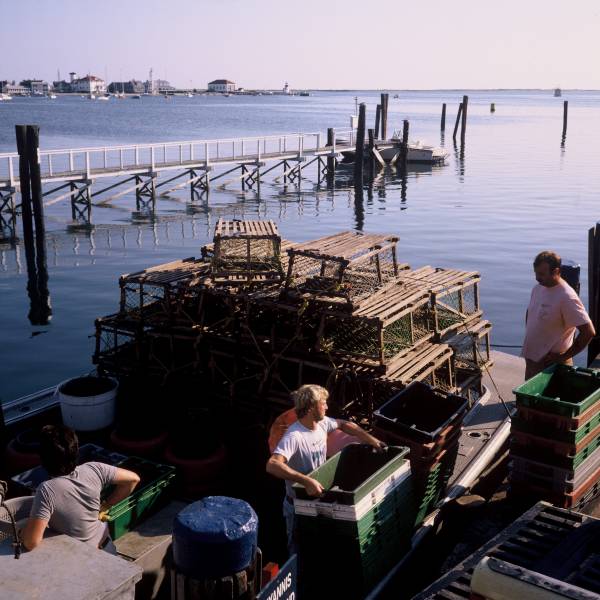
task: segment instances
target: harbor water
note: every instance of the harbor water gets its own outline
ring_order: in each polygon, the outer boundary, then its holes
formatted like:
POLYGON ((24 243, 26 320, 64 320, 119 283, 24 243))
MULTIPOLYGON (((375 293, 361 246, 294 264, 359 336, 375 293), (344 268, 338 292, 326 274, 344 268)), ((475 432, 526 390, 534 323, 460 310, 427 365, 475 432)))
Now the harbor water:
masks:
MULTIPOLYGON (((481 302, 485 315, 493 323, 492 342, 508 352, 518 354, 523 335, 525 311, 533 283, 532 259, 539 250, 550 249, 582 265, 582 297, 587 305, 587 230, 598 221, 600 182, 595 141, 600 135, 600 91, 563 92, 562 99, 553 98, 551 91, 470 91, 466 143, 463 154, 451 141, 457 106, 465 92, 460 91, 390 91, 388 133, 402 128, 402 119, 409 119, 411 139, 444 146, 450 154, 445 166, 409 168, 404 178, 391 168, 384 171, 357 196, 347 173, 339 169, 333 190, 317 183, 316 169, 308 169, 299 187, 271 179, 257 190, 242 191, 239 180, 222 189, 213 186, 207 200, 190 203, 188 189, 157 199, 156 212, 136 211, 134 194, 117 199, 108 206, 93 208, 91 227, 73 224, 68 199, 46 208, 49 289, 52 317, 48 325, 32 326, 22 234, 17 242, 0 240, 0 401, 4 402, 90 370, 95 317, 118 311, 118 275, 179 258, 200 255, 200 246, 211 240, 217 218, 273 218, 285 239, 302 241, 349 229, 371 232, 387 232, 399 235, 399 259, 415 267, 429 265, 481 271, 481 302), (563 100, 569 100, 569 120, 566 140, 561 140, 563 100), (440 136, 441 103, 448 103, 445 138, 440 136)), ((76 97, 18 98, 0 103, 0 153, 16 151, 14 124, 39 124, 42 149, 109 146, 125 144, 210 139, 298 132, 323 132, 329 127, 347 130, 356 99, 367 104, 368 126, 372 128, 379 92, 342 92, 313 92, 310 97, 252 96, 147 97, 99 102, 76 97)))

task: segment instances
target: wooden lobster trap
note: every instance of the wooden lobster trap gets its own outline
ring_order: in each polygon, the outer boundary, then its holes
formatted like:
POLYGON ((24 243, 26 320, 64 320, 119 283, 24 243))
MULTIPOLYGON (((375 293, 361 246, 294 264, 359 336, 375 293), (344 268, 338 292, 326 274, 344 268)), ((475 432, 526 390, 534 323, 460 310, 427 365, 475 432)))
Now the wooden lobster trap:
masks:
POLYGON ((385 370, 416 346, 429 340, 435 333, 428 292, 411 285, 398 282, 394 286, 385 290, 385 292, 372 298, 351 314, 330 309, 323 311, 318 338, 318 349, 329 354, 380 368, 385 370))
POLYGON ((125 319, 119 313, 95 319, 95 347, 92 362, 98 366, 99 371, 108 374, 119 375, 133 372, 145 364, 146 351, 144 327, 137 322, 125 319))
POLYGON ((480 277, 477 272, 469 272, 426 266, 416 270, 410 270, 402 272, 400 278, 407 282, 422 286, 431 293, 431 302, 434 315, 436 332, 440 336, 460 329, 466 321, 472 320, 482 315, 479 303, 479 286, 480 277))
POLYGON ((214 282, 223 285, 241 285, 250 283, 267 284, 281 281, 283 273, 281 263, 281 240, 276 224, 272 221, 254 221, 228 220, 218 219, 215 229, 212 259, 212 275, 214 282))
POLYGON ((455 376, 452 361, 453 350, 447 345, 443 344, 426 342, 426 343, 412 350, 388 370, 384 378, 395 387, 399 385, 404 386, 413 381, 421 381, 435 387, 448 391, 454 392, 456 388, 455 376))
POLYGON ((194 374, 197 370, 197 358, 196 345, 199 335, 199 327, 171 327, 163 329, 151 329, 146 333, 148 353, 147 364, 147 370, 149 374, 157 375, 164 380, 175 373, 182 374, 194 374))
POLYGON ((159 265, 134 273, 122 275, 119 280, 120 290, 120 313, 131 319, 136 319, 145 323, 165 323, 174 318, 192 289, 200 285, 209 276, 210 264, 203 260, 192 257, 159 265))
POLYGON ((383 235, 361 234, 353 232, 344 232, 295 246, 288 250, 289 259, 284 292, 293 295, 307 295, 317 299, 324 298, 329 300, 337 298, 346 302, 347 308, 355 309, 365 300, 394 283, 400 271, 409 267, 405 264, 398 265, 396 253, 397 237, 383 235))
POLYGON ((457 392, 468 399, 470 408, 476 404, 482 396, 484 392, 482 381, 482 374, 479 369, 475 369, 458 367, 455 370, 457 392))
POLYGON ((469 369, 477 371, 482 371, 492 366, 490 343, 490 336, 492 325, 488 320, 476 320, 463 324, 459 331, 443 340, 447 344, 453 349, 454 353, 453 357, 455 368, 469 369))

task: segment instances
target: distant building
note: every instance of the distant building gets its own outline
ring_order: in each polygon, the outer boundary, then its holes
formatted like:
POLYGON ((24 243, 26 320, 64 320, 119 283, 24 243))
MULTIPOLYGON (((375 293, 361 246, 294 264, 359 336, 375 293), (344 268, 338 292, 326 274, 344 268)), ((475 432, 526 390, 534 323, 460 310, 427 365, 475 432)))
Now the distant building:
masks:
POLYGON ((71 84, 69 82, 62 80, 58 81, 54 81, 53 84, 53 89, 55 92, 62 93, 69 93, 72 91, 71 84))
POLYGON ((30 89, 33 95, 47 95, 49 91, 49 85, 47 82, 40 80, 30 80, 30 89))
POLYGON ((72 75, 71 88, 73 92, 80 93, 106 93, 106 84, 104 80, 95 76, 90 75, 80 78, 75 78, 73 72, 72 75))
POLYGON ((165 80, 157 79, 152 82, 154 91, 160 93, 165 93, 175 91, 176 88, 170 84, 170 82, 165 80))
POLYGON ((108 92, 114 94, 118 93, 135 94, 141 94, 146 91, 146 87, 144 82, 133 79, 129 81, 119 82, 111 82, 108 88, 108 92))
POLYGON ((10 82, 8 81, 1 81, 1 93, 12 95, 30 95, 30 90, 26 87, 20 84, 16 84, 15 81, 10 82))
POLYGON ((288 82, 285 82, 283 89, 283 94, 288 95, 291 93, 288 82))
POLYGON ((236 86, 235 82, 224 79, 218 79, 208 83, 208 92, 215 92, 226 93, 235 92, 236 86))

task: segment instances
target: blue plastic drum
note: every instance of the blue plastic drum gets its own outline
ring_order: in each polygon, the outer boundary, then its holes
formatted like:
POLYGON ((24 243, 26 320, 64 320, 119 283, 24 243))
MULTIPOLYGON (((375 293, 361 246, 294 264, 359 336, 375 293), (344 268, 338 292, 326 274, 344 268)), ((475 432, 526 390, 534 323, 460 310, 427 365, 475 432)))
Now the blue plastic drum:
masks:
POLYGON ((247 568, 253 561, 257 546, 258 518, 251 506, 243 500, 220 496, 210 496, 191 504, 178 513, 174 521, 173 532, 173 559, 178 572, 196 579, 214 579, 234 574, 247 568))

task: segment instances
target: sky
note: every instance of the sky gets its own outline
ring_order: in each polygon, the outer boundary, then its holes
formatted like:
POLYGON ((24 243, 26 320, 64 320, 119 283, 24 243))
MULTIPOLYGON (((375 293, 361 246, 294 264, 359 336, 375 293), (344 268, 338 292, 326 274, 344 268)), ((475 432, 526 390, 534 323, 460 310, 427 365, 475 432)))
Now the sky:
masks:
POLYGON ((61 78, 67 79, 70 71, 116 80, 146 79, 152 66, 155 78, 166 79, 178 87, 204 88, 211 79, 227 78, 246 88, 281 88, 286 80, 293 89, 410 89, 561 88, 600 89, 600 2, 596 0, 369 0, 0 0, 0 79, 41 78, 52 82, 60 69, 61 78))

